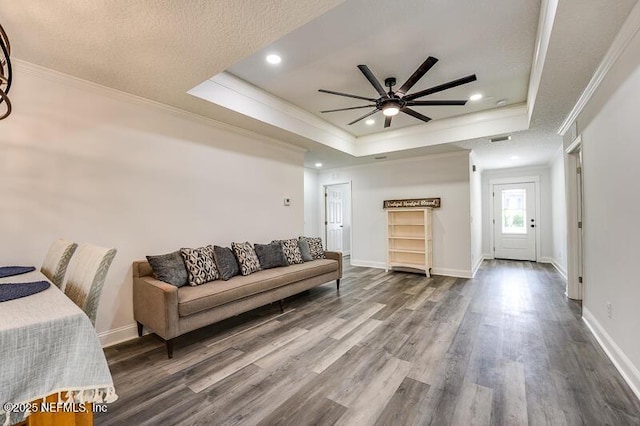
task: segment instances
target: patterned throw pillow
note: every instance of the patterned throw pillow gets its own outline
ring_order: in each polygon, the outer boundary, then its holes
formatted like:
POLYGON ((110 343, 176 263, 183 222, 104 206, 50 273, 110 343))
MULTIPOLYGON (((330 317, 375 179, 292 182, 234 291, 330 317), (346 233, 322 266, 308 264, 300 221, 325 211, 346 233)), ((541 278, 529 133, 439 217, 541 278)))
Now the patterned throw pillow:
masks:
POLYGON ((214 261, 213 250, 213 246, 209 245, 209 246, 194 249, 188 248, 183 248, 180 250, 187 269, 189 285, 194 286, 200 285, 214 280, 219 279, 219 274, 214 261))
POLYGON ((254 272, 259 271, 261 268, 259 261, 254 249, 249 242, 239 243, 232 242, 231 246, 240 266, 240 271, 243 276, 249 275, 254 272))
POLYGON ((221 279, 226 281, 235 276, 240 274, 240 269, 238 263, 232 250, 226 247, 214 246, 214 258, 215 262, 220 274, 221 279))
POLYGON ((299 239, 301 240, 305 240, 308 242, 311 254, 314 259, 323 259, 325 258, 323 245, 321 237, 308 237, 300 236, 299 239))
POLYGON ((286 240, 275 240, 271 243, 278 243, 282 244, 283 249, 289 265, 305 263, 304 262, 296 239, 290 239, 286 240))

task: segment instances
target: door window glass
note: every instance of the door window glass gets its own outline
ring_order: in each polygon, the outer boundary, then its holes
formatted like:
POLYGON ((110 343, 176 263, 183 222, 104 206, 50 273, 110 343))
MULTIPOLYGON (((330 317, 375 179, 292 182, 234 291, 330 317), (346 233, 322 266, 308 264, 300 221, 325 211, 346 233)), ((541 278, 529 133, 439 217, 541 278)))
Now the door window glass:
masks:
POLYGON ((502 190, 502 232, 506 234, 526 234, 526 189, 509 189, 507 190, 502 190))

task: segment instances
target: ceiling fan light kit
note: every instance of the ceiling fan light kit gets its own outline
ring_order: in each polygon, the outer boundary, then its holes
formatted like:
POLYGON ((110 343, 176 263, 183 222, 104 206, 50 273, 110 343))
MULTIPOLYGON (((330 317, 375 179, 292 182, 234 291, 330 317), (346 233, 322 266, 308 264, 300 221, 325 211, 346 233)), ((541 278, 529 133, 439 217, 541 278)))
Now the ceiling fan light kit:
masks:
POLYGON ((388 93, 366 65, 358 65, 358 68, 378 93, 379 98, 373 98, 339 92, 319 88, 319 92, 369 101, 374 104, 320 111, 325 113, 352 110, 366 108, 375 108, 375 109, 353 121, 347 124, 352 125, 380 111, 385 115, 384 129, 390 127, 392 118, 401 112, 428 123, 432 119, 408 107, 415 106, 465 106, 468 100, 440 100, 428 101, 416 99, 476 81, 477 79, 475 74, 458 79, 411 94, 406 94, 439 60, 429 56, 397 91, 392 90, 396 83, 396 79, 392 77, 386 78, 384 82, 389 89, 388 93))

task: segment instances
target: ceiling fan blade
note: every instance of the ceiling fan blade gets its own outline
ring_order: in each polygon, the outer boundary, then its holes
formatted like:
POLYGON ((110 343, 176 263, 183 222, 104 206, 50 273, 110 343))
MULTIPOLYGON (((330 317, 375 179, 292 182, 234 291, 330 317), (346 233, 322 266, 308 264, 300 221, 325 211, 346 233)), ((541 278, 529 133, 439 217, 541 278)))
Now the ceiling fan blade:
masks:
POLYGON ((392 119, 392 116, 386 116, 384 126, 384 128, 386 128, 390 127, 392 119))
POLYGON ((417 112, 416 111, 406 107, 401 109, 402 112, 412 116, 425 122, 430 122, 431 118, 417 112))
POLYGON ((336 112, 350 110, 365 108, 370 107, 376 107, 376 105, 362 105, 364 106, 359 106, 346 108, 327 110, 319 111, 322 113, 336 112))
POLYGON ((374 110, 355 120, 347 124, 350 125, 354 124, 378 112, 378 109, 374 109, 374 110))
POLYGON ((403 97, 404 101, 409 101, 415 99, 428 95, 450 89, 451 88, 466 84, 477 80, 476 74, 473 74, 450 82, 414 93, 403 97))
POLYGON ((398 90, 396 93, 400 96, 402 96, 408 92, 438 61, 438 59, 433 57, 429 56, 409 78, 398 90))
POLYGON ((360 70, 377 91, 384 99, 389 97, 384 88, 366 65, 357 65, 360 70))
POLYGON ((406 106, 464 106, 467 102, 467 100, 434 100, 432 101, 410 101, 406 102, 406 106))
POLYGON ((375 100, 377 99, 364 97, 361 96, 344 93, 333 91, 322 89, 318 89, 319 92, 348 97, 352 98, 365 100, 373 102, 377 101, 375 100))

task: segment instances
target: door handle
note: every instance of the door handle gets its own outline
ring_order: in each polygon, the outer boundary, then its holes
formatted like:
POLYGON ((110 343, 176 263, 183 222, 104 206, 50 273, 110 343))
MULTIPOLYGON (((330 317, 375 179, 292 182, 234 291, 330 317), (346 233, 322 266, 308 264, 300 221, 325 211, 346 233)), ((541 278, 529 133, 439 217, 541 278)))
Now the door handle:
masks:
POLYGON ((340 228, 343 228, 343 225, 339 225, 340 228))

